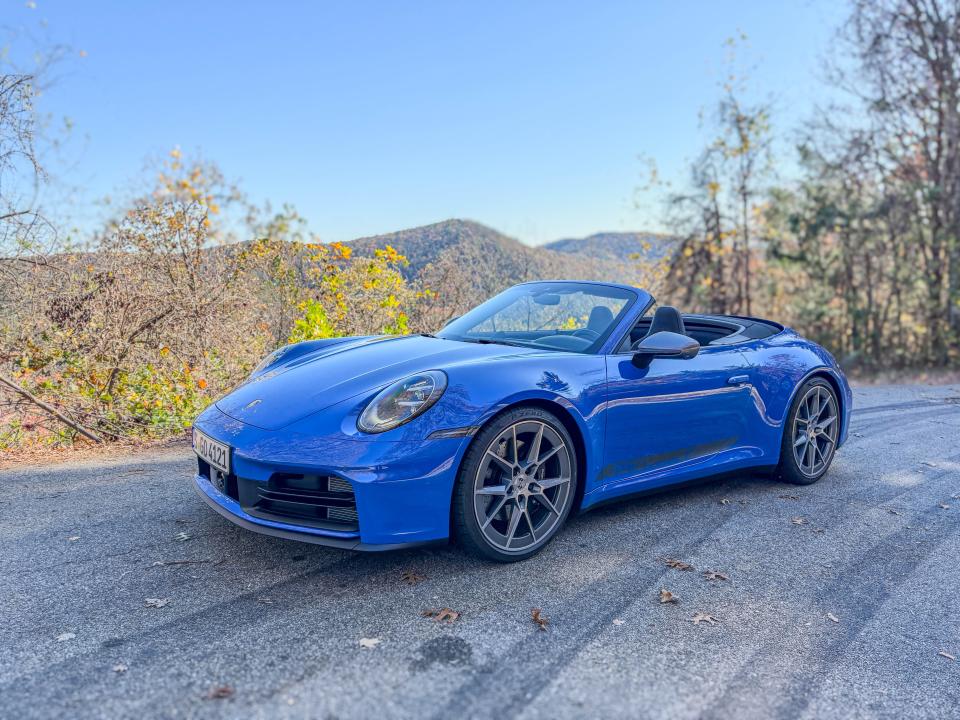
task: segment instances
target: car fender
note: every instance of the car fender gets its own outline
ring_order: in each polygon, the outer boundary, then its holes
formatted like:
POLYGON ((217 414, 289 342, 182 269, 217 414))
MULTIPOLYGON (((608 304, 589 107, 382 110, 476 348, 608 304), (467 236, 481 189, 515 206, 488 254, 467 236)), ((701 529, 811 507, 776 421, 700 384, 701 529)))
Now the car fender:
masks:
POLYGON ((532 403, 542 406, 554 406, 570 419, 579 435, 585 457, 582 463, 587 478, 594 478, 599 473, 603 455, 606 391, 606 368, 604 356, 594 355, 549 353, 549 354, 514 358, 500 373, 491 367, 474 366, 447 369, 451 386, 471 389, 465 393, 463 408, 472 408, 473 414, 464 411, 459 425, 472 435, 506 409, 532 403))

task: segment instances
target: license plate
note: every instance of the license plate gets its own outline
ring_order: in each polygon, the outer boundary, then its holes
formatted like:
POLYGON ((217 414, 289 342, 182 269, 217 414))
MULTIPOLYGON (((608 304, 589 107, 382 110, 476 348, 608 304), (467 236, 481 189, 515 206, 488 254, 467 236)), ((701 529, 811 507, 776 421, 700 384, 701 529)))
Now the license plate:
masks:
POLYGON ((229 474, 230 462, 230 449, 228 445, 216 441, 194 428, 193 435, 193 448, 196 454, 215 468, 226 474, 229 474))

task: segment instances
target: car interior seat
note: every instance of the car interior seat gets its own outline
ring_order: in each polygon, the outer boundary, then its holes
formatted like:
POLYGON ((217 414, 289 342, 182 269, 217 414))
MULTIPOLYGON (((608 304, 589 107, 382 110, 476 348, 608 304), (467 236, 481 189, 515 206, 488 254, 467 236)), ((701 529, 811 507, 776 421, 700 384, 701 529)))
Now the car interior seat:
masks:
POLYGON ((602 305, 592 307, 586 327, 587 329, 601 336, 607 330, 614 320, 614 316, 612 311, 609 307, 602 305))
POLYGON ((679 334, 686 335, 686 332, 681 314, 677 309, 671 306, 659 306, 656 311, 647 334, 648 336, 665 331, 679 334))

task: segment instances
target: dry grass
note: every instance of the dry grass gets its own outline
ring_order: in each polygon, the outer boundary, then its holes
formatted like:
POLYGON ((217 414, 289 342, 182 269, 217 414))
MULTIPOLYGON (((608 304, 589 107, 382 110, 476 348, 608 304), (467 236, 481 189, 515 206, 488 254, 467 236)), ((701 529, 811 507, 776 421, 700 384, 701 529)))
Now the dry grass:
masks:
POLYGON ((185 436, 170 439, 147 441, 127 441, 98 444, 80 439, 69 445, 54 445, 39 443, 4 450, 0 456, 0 470, 4 470, 34 466, 44 466, 93 460, 126 459, 145 453, 153 453, 159 450, 189 450, 190 442, 185 436))

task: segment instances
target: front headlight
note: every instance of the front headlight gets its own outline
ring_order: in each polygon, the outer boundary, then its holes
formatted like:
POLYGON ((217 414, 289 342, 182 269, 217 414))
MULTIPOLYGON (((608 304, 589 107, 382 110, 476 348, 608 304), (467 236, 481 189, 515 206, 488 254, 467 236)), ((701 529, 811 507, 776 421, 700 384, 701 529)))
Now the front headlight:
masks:
POLYGON ((426 411, 440 398, 447 386, 447 378, 444 372, 437 370, 431 370, 402 379, 385 388, 372 399, 358 418, 357 426, 360 431, 367 433, 380 433, 390 430, 411 420, 426 411))

